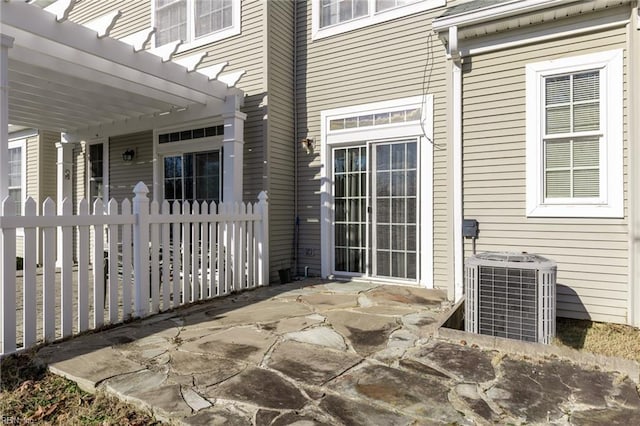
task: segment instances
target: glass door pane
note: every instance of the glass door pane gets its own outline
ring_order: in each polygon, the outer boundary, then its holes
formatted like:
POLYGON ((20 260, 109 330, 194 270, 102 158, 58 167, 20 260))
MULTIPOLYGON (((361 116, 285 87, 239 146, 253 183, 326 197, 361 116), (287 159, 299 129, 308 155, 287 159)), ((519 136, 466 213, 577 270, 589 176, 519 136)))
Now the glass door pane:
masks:
POLYGON ((417 142, 399 142, 375 144, 373 151, 375 170, 373 174, 372 191, 373 218, 372 229, 373 261, 373 275, 409 279, 417 279, 417 142))
POLYGON ((334 149, 334 194, 335 206, 334 229, 335 253, 335 270, 339 272, 366 273, 367 235, 367 154, 366 146, 334 149))

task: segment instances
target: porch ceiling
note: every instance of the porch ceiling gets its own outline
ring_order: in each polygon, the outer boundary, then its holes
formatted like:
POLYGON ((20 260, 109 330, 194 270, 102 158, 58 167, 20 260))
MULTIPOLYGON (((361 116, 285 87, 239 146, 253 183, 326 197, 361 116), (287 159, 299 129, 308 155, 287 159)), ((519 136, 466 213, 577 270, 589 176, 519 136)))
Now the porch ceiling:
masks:
POLYGON ((11 124, 63 132, 80 137, 100 137, 137 130, 142 130, 194 119, 209 117, 222 113, 227 96, 241 96, 242 92, 208 75, 140 49, 107 36, 120 14, 116 13, 103 22, 83 25, 65 20, 75 1, 62 1, 61 13, 55 14, 22 0, 0 1, 0 34, 13 38, 13 47, 8 49, 8 117, 11 124))

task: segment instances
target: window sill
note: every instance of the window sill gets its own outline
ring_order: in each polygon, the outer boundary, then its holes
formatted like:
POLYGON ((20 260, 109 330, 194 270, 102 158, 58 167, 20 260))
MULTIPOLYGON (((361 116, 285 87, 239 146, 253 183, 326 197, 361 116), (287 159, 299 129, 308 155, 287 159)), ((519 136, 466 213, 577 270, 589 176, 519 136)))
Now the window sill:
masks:
POLYGON ((624 218, 624 210, 623 205, 593 205, 578 204, 574 205, 538 205, 527 209, 526 217, 544 217, 551 218, 555 217, 564 218, 624 218))

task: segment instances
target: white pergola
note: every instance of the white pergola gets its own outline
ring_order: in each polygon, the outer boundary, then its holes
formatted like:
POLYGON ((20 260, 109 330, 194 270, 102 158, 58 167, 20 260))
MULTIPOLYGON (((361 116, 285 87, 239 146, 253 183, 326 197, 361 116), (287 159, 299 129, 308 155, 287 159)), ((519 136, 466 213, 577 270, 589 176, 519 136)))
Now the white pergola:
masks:
MULTIPOLYGON (((60 0, 45 9, 21 0, 0 0, 0 169, 6 169, 8 162, 8 124, 61 132, 61 142, 58 146, 58 199, 67 194, 63 182, 64 165, 70 162, 70 142, 101 138, 216 117, 224 118, 223 167, 225 174, 223 194, 224 201, 239 201, 242 197, 242 151, 245 114, 239 112, 245 94, 234 86, 243 72, 219 76, 226 63, 200 68, 204 53, 172 61, 180 43, 176 42, 150 52, 143 49, 155 30, 150 28, 120 40, 110 38, 109 33, 122 13, 117 11, 83 25, 67 20, 76 0, 60 0)), ((0 201, 8 195, 8 176, 4 171, 0 176, 0 201)))

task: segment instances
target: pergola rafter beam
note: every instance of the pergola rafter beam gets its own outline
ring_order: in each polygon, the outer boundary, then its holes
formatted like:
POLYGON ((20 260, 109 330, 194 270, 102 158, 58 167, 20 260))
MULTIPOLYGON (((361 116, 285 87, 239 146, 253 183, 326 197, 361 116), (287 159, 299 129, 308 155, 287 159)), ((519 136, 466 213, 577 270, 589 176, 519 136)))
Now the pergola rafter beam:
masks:
POLYGON ((98 38, 101 38, 109 35, 111 31, 114 27, 117 21, 123 14, 118 10, 117 10, 105 15, 97 18, 93 20, 83 24, 86 27, 95 31, 96 31, 98 38))

